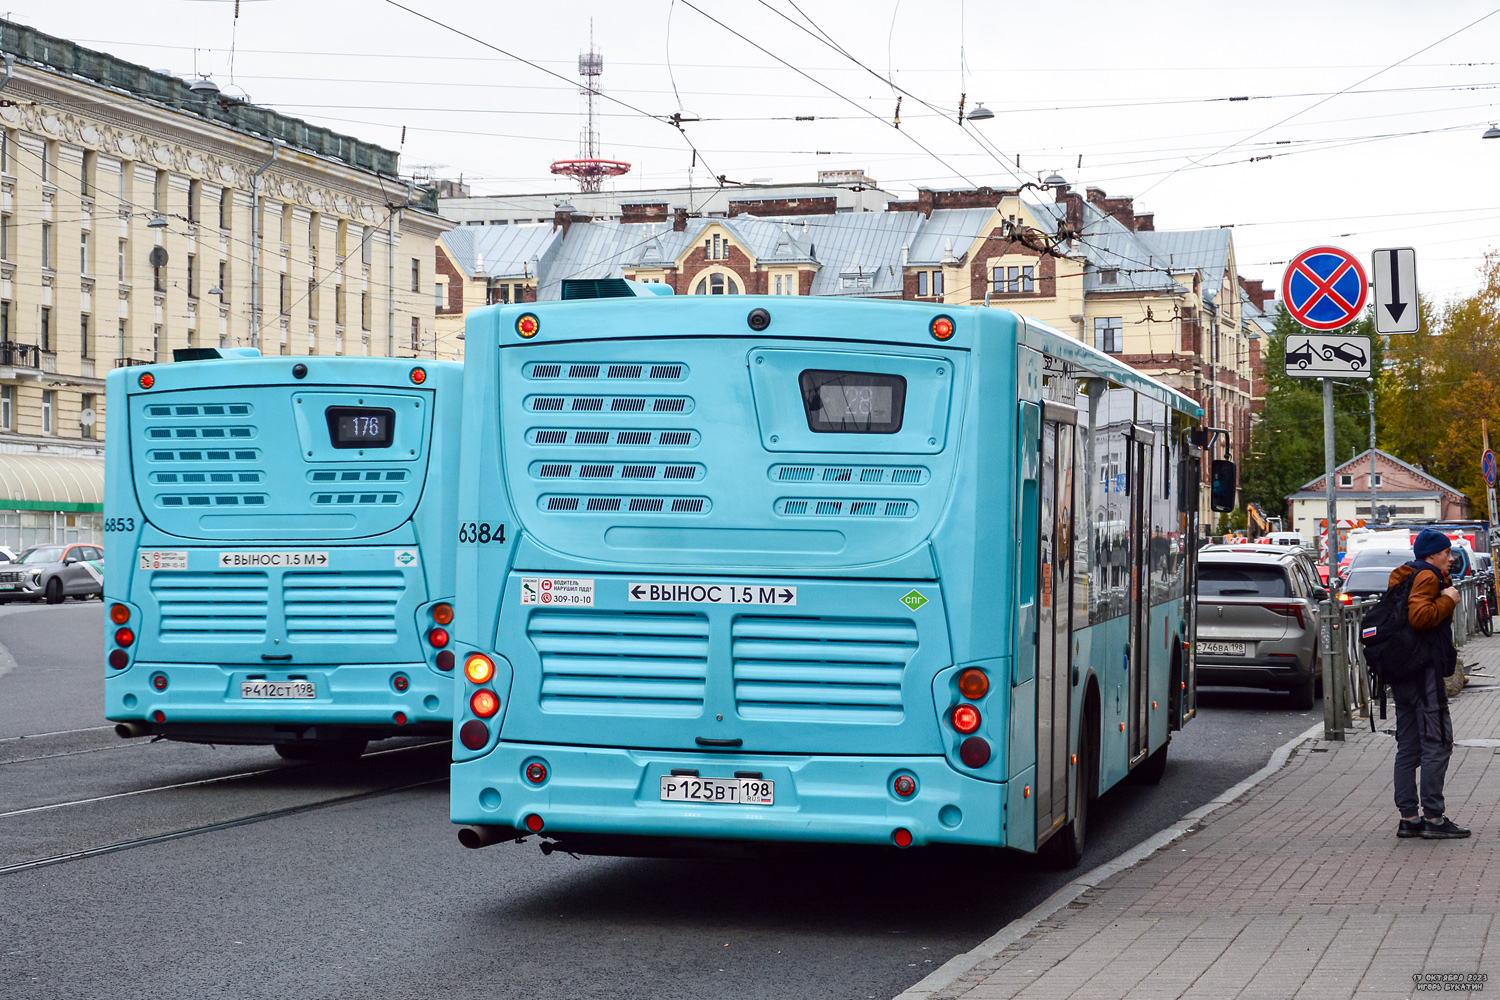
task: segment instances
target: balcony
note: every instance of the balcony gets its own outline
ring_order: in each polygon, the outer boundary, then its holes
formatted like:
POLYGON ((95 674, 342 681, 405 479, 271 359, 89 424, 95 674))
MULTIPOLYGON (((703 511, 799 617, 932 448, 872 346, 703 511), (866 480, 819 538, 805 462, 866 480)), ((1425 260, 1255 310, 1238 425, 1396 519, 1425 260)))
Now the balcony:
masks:
POLYGON ((40 370, 41 366, 40 351, 37 345, 30 345, 7 341, 0 341, 0 367, 7 367, 40 370))
POLYGON ((148 365, 155 363, 150 360, 126 357, 114 359, 114 367, 117 368, 148 365))

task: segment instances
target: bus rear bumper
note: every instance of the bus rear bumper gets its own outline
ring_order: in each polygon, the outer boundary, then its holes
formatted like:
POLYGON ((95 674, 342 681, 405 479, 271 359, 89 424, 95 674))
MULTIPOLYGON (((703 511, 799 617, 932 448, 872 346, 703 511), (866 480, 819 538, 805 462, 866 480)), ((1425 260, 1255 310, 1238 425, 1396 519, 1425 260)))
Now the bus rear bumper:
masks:
POLYGON ((483 757, 454 764, 451 771, 451 818, 454 823, 535 832, 527 817, 541 817, 541 835, 567 842, 569 834, 579 837, 672 838, 892 845, 899 829, 909 832, 912 846, 941 843, 998 846, 1005 844, 1004 817, 1005 785, 961 775, 942 757, 835 757, 740 754, 703 754, 502 743, 483 757), (675 771, 726 779, 755 776, 775 783, 773 806, 661 801, 661 785, 675 771), (916 792, 905 798, 895 792, 896 779, 903 775, 915 780, 916 792), (538 784, 527 779, 528 767, 540 762, 546 774, 538 784))
POLYGON ((158 663, 143 661, 132 664, 127 671, 105 677, 106 716, 110 721, 147 723, 157 733, 180 738, 208 739, 218 732, 225 742, 277 742, 276 733, 311 726, 366 730, 373 734, 451 732, 453 675, 435 671, 425 663, 354 664, 274 670, 228 668, 210 664, 158 663), (242 698, 242 683, 250 678, 274 681, 305 680, 314 684, 314 698, 242 698), (157 690, 156 677, 165 677, 165 687, 157 690))

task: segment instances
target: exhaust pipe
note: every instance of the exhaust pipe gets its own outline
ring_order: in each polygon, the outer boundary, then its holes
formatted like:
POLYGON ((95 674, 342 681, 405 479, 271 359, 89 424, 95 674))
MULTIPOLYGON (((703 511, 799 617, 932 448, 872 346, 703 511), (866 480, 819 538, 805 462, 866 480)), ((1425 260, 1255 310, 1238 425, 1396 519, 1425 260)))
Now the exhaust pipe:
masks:
POLYGON ((120 738, 136 738, 151 735, 151 730, 149 725, 143 722, 120 722, 115 727, 115 731, 120 738))
POLYGON ((524 836, 521 832, 512 827, 500 825, 469 825, 458 828, 458 837, 461 844, 468 849, 478 849, 524 836))

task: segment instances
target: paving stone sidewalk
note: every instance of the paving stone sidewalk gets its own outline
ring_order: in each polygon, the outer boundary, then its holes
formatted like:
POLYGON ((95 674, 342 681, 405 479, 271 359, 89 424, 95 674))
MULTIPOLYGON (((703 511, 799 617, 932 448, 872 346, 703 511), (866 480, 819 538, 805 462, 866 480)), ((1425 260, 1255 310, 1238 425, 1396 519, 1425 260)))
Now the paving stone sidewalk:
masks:
MULTIPOLYGON (((1451 704, 1456 743, 1446 785, 1447 813, 1474 834, 1462 841, 1399 840, 1392 797, 1393 735, 1363 728, 1341 743, 1310 739, 1295 750, 1284 767, 1233 804, 1211 814, 1195 832, 1099 883, 1000 952, 929 996, 932 1000, 1034 998, 1053 1000, 1288 998, 1407 998, 1438 992, 1483 997, 1500 991, 1500 637, 1478 640, 1464 651, 1478 675, 1451 704)), ((1394 730, 1393 705, 1387 719, 1376 726, 1394 730)))

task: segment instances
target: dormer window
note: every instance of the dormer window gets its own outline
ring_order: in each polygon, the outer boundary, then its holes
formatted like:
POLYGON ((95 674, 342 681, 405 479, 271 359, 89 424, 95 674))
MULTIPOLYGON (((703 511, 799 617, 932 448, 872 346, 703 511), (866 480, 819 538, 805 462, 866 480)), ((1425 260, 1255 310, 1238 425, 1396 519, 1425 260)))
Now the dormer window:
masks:
POLYGON ((1099 283, 1102 285, 1116 285, 1118 282, 1118 268, 1107 268, 1099 270, 1099 283))

